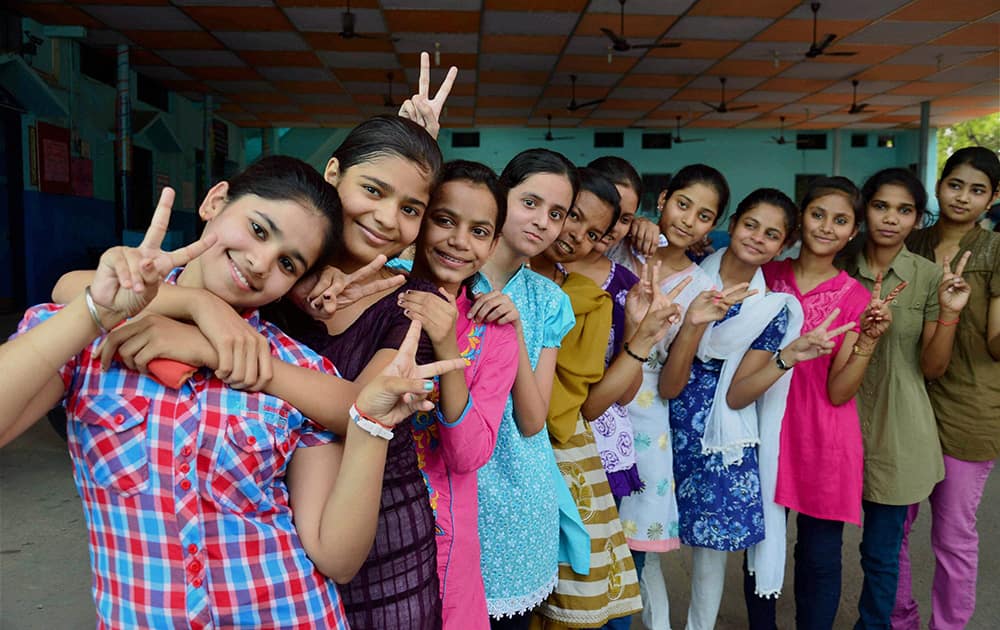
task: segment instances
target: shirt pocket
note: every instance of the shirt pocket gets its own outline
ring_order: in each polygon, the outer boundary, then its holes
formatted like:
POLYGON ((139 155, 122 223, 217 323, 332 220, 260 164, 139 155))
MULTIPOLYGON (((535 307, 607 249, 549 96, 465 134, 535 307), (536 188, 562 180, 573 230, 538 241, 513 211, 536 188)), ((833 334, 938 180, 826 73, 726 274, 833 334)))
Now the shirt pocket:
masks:
POLYGON ((901 342, 901 347, 909 347, 918 343, 921 338, 925 321, 925 301, 920 298, 902 304, 898 297, 891 306, 893 320, 889 328, 901 342))
POLYGON ((283 470, 286 458, 291 449, 287 427, 280 416, 266 412, 244 412, 242 416, 230 415, 226 418, 225 435, 216 446, 205 489, 210 500, 227 509, 242 513, 257 511, 265 508, 273 500, 272 485, 275 477, 283 470))
POLYGON ((130 496, 145 490, 149 484, 149 461, 147 439, 147 416, 149 408, 149 399, 139 396, 122 396, 106 394, 79 398, 76 404, 73 427, 80 450, 80 455, 93 482, 100 487, 111 490, 123 496, 130 496))

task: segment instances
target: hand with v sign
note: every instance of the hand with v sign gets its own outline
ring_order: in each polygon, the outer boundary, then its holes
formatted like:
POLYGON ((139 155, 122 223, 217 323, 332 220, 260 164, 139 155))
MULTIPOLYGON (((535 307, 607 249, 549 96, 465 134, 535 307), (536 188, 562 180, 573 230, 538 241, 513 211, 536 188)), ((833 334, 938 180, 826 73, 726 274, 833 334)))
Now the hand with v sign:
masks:
POLYGON ((888 329, 892 321, 891 304, 907 285, 905 281, 898 284, 884 299, 880 297, 882 292, 883 276, 880 272, 876 278, 871 295, 871 301, 861 316, 859 346, 873 345, 888 329), (867 339, 869 343, 864 343, 862 339, 867 339))
POLYGON ((430 81, 430 58, 428 52, 422 52, 420 59, 420 71, 418 83, 418 92, 402 104, 397 115, 413 121, 425 128, 432 137, 437 139, 440 129, 440 118, 446 102, 458 73, 458 68, 452 65, 433 99, 429 97, 430 81))

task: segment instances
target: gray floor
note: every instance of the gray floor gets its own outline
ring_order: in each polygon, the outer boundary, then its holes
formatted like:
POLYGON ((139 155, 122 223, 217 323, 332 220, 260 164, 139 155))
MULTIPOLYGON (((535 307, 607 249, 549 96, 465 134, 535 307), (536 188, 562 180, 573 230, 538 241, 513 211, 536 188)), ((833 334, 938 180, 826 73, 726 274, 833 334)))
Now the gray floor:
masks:
MULTIPOLYGON (((44 421, 0 452, 0 628, 7 630, 65 630, 94 628, 85 528, 64 445, 44 421)), ((980 512, 981 554, 977 612, 968 628, 994 630, 1000 627, 1000 481, 1000 473, 994 473, 988 483, 980 512)), ((836 628, 852 628, 861 581, 857 550, 860 530, 848 525, 845 536, 843 597, 836 628)), ((664 567, 672 600, 673 627, 683 628, 689 592, 690 553, 683 550, 665 556, 664 567)), ((928 611, 932 561, 929 550, 928 518, 917 521, 912 542, 915 588, 924 611, 928 611)), ((726 589, 717 627, 721 629, 745 628, 738 557, 732 557, 728 571, 726 589)), ((786 595, 779 600, 779 628, 792 628, 794 611, 790 590, 790 580, 786 580, 786 595)), ((794 540, 794 524, 788 538, 794 540)), ((641 629, 641 621, 632 626, 641 629)))

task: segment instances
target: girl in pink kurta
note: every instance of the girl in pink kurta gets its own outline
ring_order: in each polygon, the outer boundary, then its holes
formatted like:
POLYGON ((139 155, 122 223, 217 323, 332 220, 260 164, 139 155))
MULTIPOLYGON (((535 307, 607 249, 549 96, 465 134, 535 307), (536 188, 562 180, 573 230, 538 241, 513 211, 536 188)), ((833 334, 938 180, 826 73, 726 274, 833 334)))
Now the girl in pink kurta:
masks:
POLYGON ((410 290, 400 295, 399 303, 409 317, 421 322, 438 356, 463 357, 468 365, 464 372, 440 378, 436 410, 415 415, 413 431, 419 466, 425 479, 435 517, 439 582, 441 586, 443 629, 488 630, 489 619, 480 564, 477 470, 491 458, 504 410, 516 374, 519 343, 512 324, 476 323, 467 316, 473 303, 468 284, 492 253, 506 216, 505 196, 501 191, 495 174, 485 165, 462 161, 445 164, 440 185, 434 192, 416 244, 412 275, 434 281, 440 288, 438 294, 410 290))
MULTIPOLYGON (((813 329, 839 308, 831 328, 853 323, 857 327, 837 339, 833 353, 794 367, 781 431, 775 501, 798 512, 794 572, 797 628, 831 629, 840 599, 842 530, 845 522, 860 525, 863 472, 863 440, 854 398, 877 341, 892 319, 887 305, 896 295, 890 294, 885 301, 872 298, 867 288, 833 265, 835 256, 856 236, 863 210, 858 189, 845 177, 819 178, 810 185, 801 204, 802 249, 798 259, 772 262, 763 268, 769 290, 793 294, 801 303, 804 314, 803 329, 813 329)), ((746 593, 751 628, 774 627, 774 603, 746 593)))

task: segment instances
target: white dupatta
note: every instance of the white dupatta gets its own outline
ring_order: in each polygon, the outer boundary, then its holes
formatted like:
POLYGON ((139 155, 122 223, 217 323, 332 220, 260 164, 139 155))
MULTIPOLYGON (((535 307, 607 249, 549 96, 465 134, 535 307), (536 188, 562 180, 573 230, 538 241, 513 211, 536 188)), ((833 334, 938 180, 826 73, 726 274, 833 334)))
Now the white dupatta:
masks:
MULTIPOLYGON (((736 410, 728 406, 726 396, 736 371, 744 355, 754 341, 783 309, 788 308, 788 327, 779 347, 783 347, 799 336, 803 322, 803 312, 800 304, 793 296, 782 293, 768 293, 762 270, 758 269, 750 283, 750 289, 756 289, 758 293, 743 301, 739 314, 706 330, 697 351, 699 360, 722 359, 723 365, 702 441, 702 454, 721 453, 725 467, 742 461, 743 449, 748 446, 758 446, 759 472, 763 502, 765 539, 748 550, 748 571, 756 577, 756 594, 763 597, 778 597, 783 583, 785 559, 785 509, 774 502, 777 472, 780 431, 792 374, 788 371, 752 405, 736 410)), ((719 287, 723 286, 719 271, 726 247, 704 259, 701 268, 719 287)))

